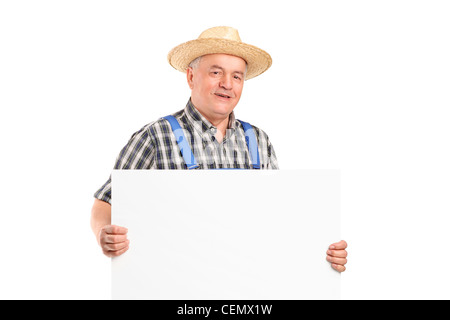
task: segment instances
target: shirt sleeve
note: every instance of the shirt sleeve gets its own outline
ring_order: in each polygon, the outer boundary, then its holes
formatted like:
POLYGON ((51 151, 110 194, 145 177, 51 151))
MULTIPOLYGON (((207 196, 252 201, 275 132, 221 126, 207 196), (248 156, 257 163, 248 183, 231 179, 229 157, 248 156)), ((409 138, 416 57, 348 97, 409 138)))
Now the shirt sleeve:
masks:
POLYGON ((275 151, 273 146, 267 134, 261 129, 257 127, 253 126, 256 132, 258 140, 258 144, 260 153, 261 163, 262 164, 261 169, 275 170, 279 169, 275 151))
MULTIPOLYGON (((128 142, 119 154, 114 165, 114 169, 149 169, 152 165, 154 154, 154 145, 149 134, 148 125, 133 134, 128 142)), ((107 202, 111 204, 112 197, 111 182, 111 174, 109 178, 102 187, 95 192, 94 197, 100 200, 107 202)))
POLYGON ((277 170, 279 169, 278 162, 277 160, 275 151, 272 144, 271 143, 269 139, 268 142, 268 159, 269 157, 268 167, 267 169, 277 170))

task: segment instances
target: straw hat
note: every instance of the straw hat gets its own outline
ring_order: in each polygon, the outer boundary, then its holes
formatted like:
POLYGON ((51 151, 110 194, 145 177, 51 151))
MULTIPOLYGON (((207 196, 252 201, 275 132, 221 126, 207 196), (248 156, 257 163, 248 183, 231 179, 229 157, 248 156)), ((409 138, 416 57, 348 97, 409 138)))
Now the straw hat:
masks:
POLYGON ((259 75, 266 71, 272 64, 271 56, 263 50, 251 45, 243 43, 240 38, 237 30, 233 28, 221 26, 208 29, 201 33, 198 39, 186 42, 176 47, 169 52, 168 56, 168 60, 171 66, 180 71, 185 72, 191 62, 201 56, 209 54, 217 54, 219 53, 232 55, 240 57, 247 62, 247 71, 246 80, 250 79, 259 75))

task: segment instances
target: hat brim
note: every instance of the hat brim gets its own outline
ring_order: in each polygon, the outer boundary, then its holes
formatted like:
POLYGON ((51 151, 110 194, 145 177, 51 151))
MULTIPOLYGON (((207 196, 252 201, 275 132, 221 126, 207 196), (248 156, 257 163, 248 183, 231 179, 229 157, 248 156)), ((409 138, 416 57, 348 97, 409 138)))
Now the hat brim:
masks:
POLYGON ((201 56, 209 54, 227 54, 239 57, 243 59, 247 62, 247 69, 246 80, 253 78, 263 73, 271 66, 272 62, 271 56, 263 50, 251 45, 240 42, 217 38, 208 38, 206 39, 198 39, 186 42, 176 47, 169 52, 168 56, 168 60, 171 66, 182 72, 186 72, 189 65, 193 60, 201 56))

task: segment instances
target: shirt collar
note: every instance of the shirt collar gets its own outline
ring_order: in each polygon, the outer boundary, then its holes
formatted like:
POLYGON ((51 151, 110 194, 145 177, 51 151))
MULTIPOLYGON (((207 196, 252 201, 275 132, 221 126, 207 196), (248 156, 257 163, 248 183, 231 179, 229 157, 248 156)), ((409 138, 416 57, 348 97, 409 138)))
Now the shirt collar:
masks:
MULTIPOLYGON (((188 119, 192 124, 195 129, 201 134, 207 131, 214 131, 218 129, 208 121, 196 108, 192 102, 190 98, 185 109, 185 113, 188 119)), ((235 116, 233 111, 229 116, 229 120, 227 130, 235 130, 236 126, 236 121, 235 116)))

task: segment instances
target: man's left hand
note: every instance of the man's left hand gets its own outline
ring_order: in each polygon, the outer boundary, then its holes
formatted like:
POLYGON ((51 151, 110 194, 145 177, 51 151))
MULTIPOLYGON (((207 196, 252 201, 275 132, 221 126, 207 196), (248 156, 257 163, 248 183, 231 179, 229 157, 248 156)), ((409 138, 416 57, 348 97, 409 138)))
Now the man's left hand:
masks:
POLYGON ((347 262, 347 250, 346 252, 347 245, 346 241, 342 240, 340 242, 330 245, 328 250, 327 251, 327 261, 330 262, 332 267, 339 272, 344 272, 346 269, 345 265, 347 262))

